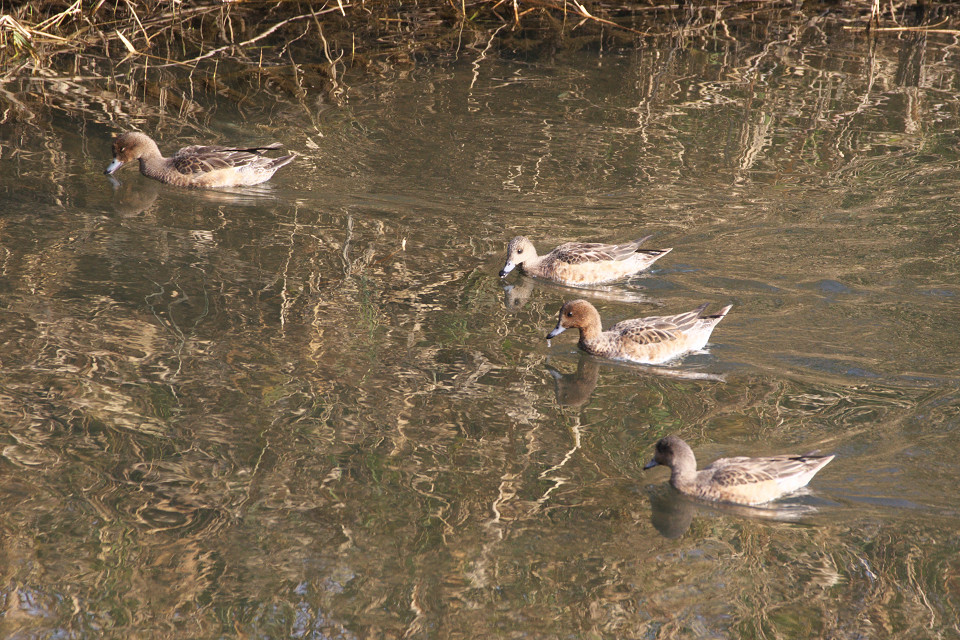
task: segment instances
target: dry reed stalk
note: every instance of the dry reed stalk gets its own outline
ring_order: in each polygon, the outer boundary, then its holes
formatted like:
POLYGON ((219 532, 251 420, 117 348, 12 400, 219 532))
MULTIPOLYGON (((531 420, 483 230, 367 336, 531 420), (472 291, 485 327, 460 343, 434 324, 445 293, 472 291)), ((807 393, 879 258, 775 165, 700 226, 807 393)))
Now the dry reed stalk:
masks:
MULTIPOLYGON (((323 31, 349 37, 351 49, 383 50, 385 45, 409 49, 419 42, 443 41, 431 38, 430 31, 462 30, 465 24, 488 34, 508 23, 516 30, 529 27, 544 28, 536 16, 562 16, 563 21, 550 23, 565 32, 590 24, 599 28, 639 36, 690 35, 692 29, 714 28, 718 22, 770 10, 798 11, 794 2, 786 0, 722 1, 673 3, 668 1, 610 3, 597 0, 423 0, 412 5, 381 0, 205 0, 209 3, 189 6, 163 0, 99 0, 90 8, 84 8, 82 0, 34 0, 11 6, 0 0, 0 64, 8 78, 12 72, 38 74, 56 66, 63 56, 88 56, 107 59, 119 47, 126 55, 121 64, 132 60, 159 61, 161 66, 196 66, 203 60, 229 58, 255 66, 263 62, 264 50, 249 56, 245 49, 270 45, 267 54, 272 65, 286 63, 287 46, 307 33, 286 37, 283 30, 305 19, 320 27, 319 17, 329 15, 333 23, 323 31), (234 24, 261 24, 261 31, 240 40, 234 24), (209 49, 211 18, 218 27, 215 37, 226 40, 226 44, 209 49), (169 48, 166 57, 150 51, 160 41, 169 48), (642 31, 626 21, 642 16, 647 26, 642 31), (383 34, 384 20, 395 30, 393 34, 383 34), (572 27, 567 25, 568 16, 580 18, 572 27), (171 49, 184 54, 171 57, 171 49)), ((960 12, 943 8, 959 4, 955 1, 929 5, 948 17, 942 24, 905 26, 896 20, 910 8, 907 3, 887 7, 878 0, 855 0, 842 7, 852 24, 876 31, 922 31, 926 33, 957 34, 960 12)))

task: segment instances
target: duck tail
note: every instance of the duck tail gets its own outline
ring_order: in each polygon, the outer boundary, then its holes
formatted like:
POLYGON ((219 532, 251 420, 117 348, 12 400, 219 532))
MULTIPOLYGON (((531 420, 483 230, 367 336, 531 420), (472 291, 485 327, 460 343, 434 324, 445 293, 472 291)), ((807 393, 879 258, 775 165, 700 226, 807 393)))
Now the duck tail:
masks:
POLYGON ((275 170, 288 164, 296 157, 296 154, 291 154, 277 158, 270 162, 268 168, 275 170))
POLYGON ((661 257, 665 255, 673 250, 672 246, 671 248, 661 249, 637 249, 636 252, 637 253, 645 254, 651 256, 661 257))
POLYGON ((823 461, 819 463, 820 467, 824 466, 833 459, 834 459, 836 454, 831 454, 827 455, 821 454, 819 449, 795 457, 794 460, 805 461, 823 461))
MULTIPOLYGON (((726 316, 732 307, 732 305, 727 305, 721 309, 718 313, 704 316, 699 316, 703 319, 715 319, 719 320, 726 316)), ((699 309, 701 311, 706 308, 707 304, 703 304, 699 309)))
POLYGON ((249 151, 255 152, 260 151, 276 150, 285 147, 282 143, 278 142, 274 142, 269 144, 250 148, 249 151))
POLYGON ((219 146, 215 148, 221 151, 230 152, 238 152, 249 153, 257 155, 262 155, 267 151, 272 151, 281 149, 285 146, 277 141, 266 145, 245 147, 235 147, 219 146))

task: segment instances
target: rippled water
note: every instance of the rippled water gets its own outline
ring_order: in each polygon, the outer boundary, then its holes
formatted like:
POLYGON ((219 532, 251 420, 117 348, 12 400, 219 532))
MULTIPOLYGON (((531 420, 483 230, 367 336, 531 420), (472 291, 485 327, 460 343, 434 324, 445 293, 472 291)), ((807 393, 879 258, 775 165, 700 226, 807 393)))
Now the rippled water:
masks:
POLYGON ((1 628, 6 637, 183 636, 400 638, 575 637, 955 637, 960 636, 958 315, 960 110, 957 43, 949 36, 881 35, 799 24, 756 40, 723 37, 662 42, 629 51, 508 53, 467 47, 456 56, 359 79, 340 104, 220 70, 231 91, 188 93, 190 79, 172 75, 157 93, 143 93, 136 116, 109 108, 114 98, 95 80, 54 91, 55 79, 23 80, 0 96, 0 377, 3 582, 1 628), (641 471, 656 439, 670 432, 686 438, 704 463, 717 457, 820 449, 838 455, 804 494, 758 509, 706 505, 677 497, 662 470, 641 471), (103 175, 113 134, 134 127, 154 133, 165 151, 200 141, 282 142, 301 156, 262 188, 207 192, 168 188, 124 169, 116 186, 103 175), (659 368, 614 364, 579 354, 571 331, 546 344, 562 300, 587 296, 605 321, 733 303, 706 351, 659 368), (650 246, 675 248, 648 273, 592 292, 498 275, 509 238, 522 232, 543 251, 570 239, 616 242, 654 233, 650 246))

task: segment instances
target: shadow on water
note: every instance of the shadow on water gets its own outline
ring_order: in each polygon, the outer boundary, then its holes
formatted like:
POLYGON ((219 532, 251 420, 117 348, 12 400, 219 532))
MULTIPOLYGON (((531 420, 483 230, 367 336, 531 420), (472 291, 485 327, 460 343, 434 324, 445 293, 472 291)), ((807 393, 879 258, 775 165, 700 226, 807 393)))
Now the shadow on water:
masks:
POLYGON ((86 58, 67 71, 11 77, 0 93, 0 495, 4 636, 367 637, 942 637, 956 634, 958 440, 957 312, 960 77, 952 33, 854 30, 831 14, 744 4, 746 14, 722 23, 694 20, 660 38, 581 38, 578 30, 524 45, 525 31, 469 32, 455 55, 414 54, 337 79, 342 92, 331 97, 327 55, 291 41, 292 61, 255 68, 227 61, 197 68, 122 66, 116 75, 86 58), (820 448, 838 455, 806 494, 758 513, 687 503, 641 467, 655 441, 667 433, 682 435, 704 459, 820 448), (564 298, 600 299, 606 321, 642 316, 649 305, 684 310, 705 302, 735 305, 702 353, 661 368, 618 365, 578 354, 573 339, 548 349, 543 338, 564 298), (137 128, 155 133, 164 150, 195 143, 280 141, 301 155, 260 189, 223 192, 170 189, 127 169, 114 184, 102 175, 113 134, 137 128), (650 273, 589 292, 497 276, 506 243, 513 235, 603 241, 633 236, 639 228, 675 250, 650 273))

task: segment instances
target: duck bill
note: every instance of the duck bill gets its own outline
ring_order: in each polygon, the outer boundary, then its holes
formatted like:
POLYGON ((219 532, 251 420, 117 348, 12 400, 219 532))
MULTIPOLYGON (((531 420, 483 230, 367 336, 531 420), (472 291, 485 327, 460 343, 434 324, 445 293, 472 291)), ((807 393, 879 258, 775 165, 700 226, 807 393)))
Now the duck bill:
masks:
POLYGON ((504 266, 499 273, 499 277, 503 278, 507 276, 516 266, 513 262, 507 262, 504 266))
POLYGON ((107 175, 111 175, 123 166, 124 163, 114 158, 113 160, 103 172, 107 175))
POLYGON ((546 339, 551 339, 555 337, 564 331, 567 327, 563 327, 558 324, 556 328, 546 335, 546 339))
POLYGON ((648 462, 642 469, 646 470, 650 469, 658 465, 657 461, 654 459, 648 462))

